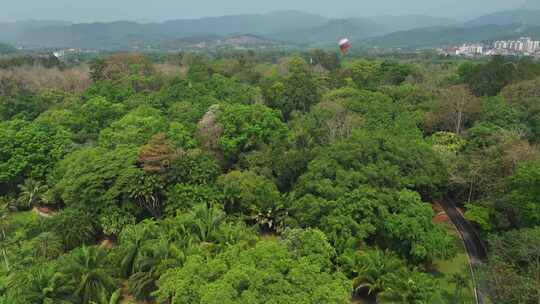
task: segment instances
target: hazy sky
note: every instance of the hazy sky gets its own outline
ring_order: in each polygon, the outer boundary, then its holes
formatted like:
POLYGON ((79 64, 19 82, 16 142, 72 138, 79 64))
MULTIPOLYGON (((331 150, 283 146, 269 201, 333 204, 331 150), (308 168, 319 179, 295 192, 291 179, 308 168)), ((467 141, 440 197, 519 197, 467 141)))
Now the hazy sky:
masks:
POLYGON ((489 12, 518 7, 526 0, 352 0, 181 0, 0 0, 0 21, 9 21, 25 19, 51 19, 77 21, 145 20, 159 20, 223 15, 245 13, 258 13, 290 9, 306 11, 333 17, 340 17, 386 15, 422 14, 438 16, 447 16, 470 17, 489 12))

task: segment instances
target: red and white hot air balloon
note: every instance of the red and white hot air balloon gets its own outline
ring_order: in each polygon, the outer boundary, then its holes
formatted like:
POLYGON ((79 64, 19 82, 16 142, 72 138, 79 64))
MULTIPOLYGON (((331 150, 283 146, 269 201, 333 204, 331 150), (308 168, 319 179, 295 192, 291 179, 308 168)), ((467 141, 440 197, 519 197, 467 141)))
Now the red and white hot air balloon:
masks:
POLYGON ((348 38, 344 38, 339 41, 339 46, 342 54, 344 55, 348 53, 348 52, 352 47, 352 45, 348 38))

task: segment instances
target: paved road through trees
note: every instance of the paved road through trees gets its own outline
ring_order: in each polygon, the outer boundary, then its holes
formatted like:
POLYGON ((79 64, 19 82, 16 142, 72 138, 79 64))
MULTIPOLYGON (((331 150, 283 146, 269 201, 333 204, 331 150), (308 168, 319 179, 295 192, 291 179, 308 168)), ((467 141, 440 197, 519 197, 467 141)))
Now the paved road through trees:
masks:
POLYGON ((460 234, 465 246, 469 258, 473 280, 475 292, 476 303, 480 304, 484 303, 483 296, 478 284, 478 279, 476 273, 478 268, 487 255, 486 249, 476 230, 471 223, 467 221, 461 211, 457 208, 453 202, 449 201, 445 201, 441 203, 444 210, 460 234))

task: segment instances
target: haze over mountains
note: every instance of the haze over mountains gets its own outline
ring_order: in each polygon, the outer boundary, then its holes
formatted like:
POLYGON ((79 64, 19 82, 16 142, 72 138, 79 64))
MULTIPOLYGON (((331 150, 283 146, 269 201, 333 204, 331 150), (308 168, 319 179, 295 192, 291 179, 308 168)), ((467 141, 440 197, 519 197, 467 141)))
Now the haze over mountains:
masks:
POLYGON ((535 39, 540 39, 540 10, 529 10, 522 9, 518 10, 506 11, 485 15, 461 24, 455 24, 450 26, 417 28, 406 31, 399 31, 388 34, 375 37, 362 41, 362 45, 367 46, 374 46, 386 48, 427 48, 447 46, 466 43, 513 39, 523 36, 529 36, 535 39))
POLYGON ((141 23, 129 21, 122 21, 103 23, 75 23, 60 21, 29 21, 6 23, 0 23, 0 41, 24 47, 46 47, 59 48, 68 47, 94 49, 119 50, 150 48, 181 48, 186 42, 193 43, 200 41, 205 45, 240 35, 252 35, 247 41, 251 43, 258 42, 266 45, 331 46, 341 37, 348 37, 356 43, 368 47, 412 48, 445 46, 457 43, 500 39, 522 35, 537 37, 540 33, 540 10, 533 9, 540 6, 540 0, 530 0, 520 9, 489 14, 464 22, 448 18, 417 15, 395 16, 384 16, 365 18, 329 18, 314 14, 297 11, 282 11, 265 14, 249 14, 193 19, 181 19, 150 23, 141 23))
POLYGON ((354 40, 388 33, 398 30, 406 30, 419 27, 445 25, 456 22, 450 19, 422 16, 414 16, 332 19, 318 15, 295 11, 282 11, 266 14, 239 15, 194 19, 184 19, 167 21, 160 23, 140 23, 125 21, 105 23, 82 23, 76 24, 56 22, 18 22, 6 24, 0 24, 0 40, 24 46, 94 48, 103 49, 118 49, 151 44, 158 44, 173 40, 193 37, 216 36, 224 36, 236 34, 249 34, 263 36, 270 40, 295 44, 321 44, 333 42, 339 37, 349 37, 354 40))
POLYGON ((523 6, 521 7, 524 9, 540 10, 540 0, 527 0, 523 6))

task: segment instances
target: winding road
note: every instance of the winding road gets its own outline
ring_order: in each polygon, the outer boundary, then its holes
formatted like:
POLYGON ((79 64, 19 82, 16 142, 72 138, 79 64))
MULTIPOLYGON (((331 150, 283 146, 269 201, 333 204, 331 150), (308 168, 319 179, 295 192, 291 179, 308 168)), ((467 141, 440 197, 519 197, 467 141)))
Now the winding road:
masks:
POLYGON ((478 267, 487 256, 487 252, 483 243, 476 230, 471 223, 466 220, 462 212, 457 208, 453 202, 449 201, 442 201, 440 204, 458 231, 464 243, 469 259, 473 280, 476 304, 481 304, 485 303, 484 298, 479 287, 476 272, 478 267))

